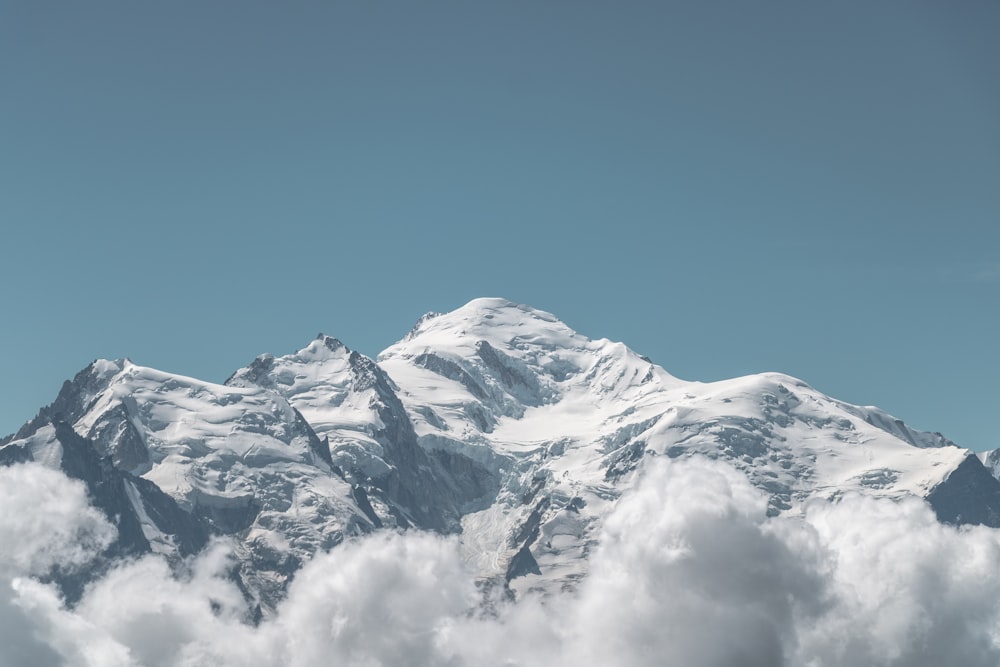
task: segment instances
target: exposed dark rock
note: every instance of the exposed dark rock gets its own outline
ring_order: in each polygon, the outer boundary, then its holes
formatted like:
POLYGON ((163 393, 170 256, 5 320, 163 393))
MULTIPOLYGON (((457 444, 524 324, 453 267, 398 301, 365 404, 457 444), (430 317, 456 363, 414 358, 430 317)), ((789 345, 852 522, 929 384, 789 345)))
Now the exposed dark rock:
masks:
POLYGON ((605 480, 612 481, 617 480, 635 469, 646 452, 646 441, 639 440, 622 447, 607 458, 607 469, 605 473, 605 480))
POLYGON ((247 368, 238 370, 223 382, 227 385, 232 385, 238 377, 241 381, 237 386, 242 386, 243 382, 267 388, 272 388, 274 384, 270 374, 274 366, 274 356, 269 354, 265 354, 257 357, 247 368))
POLYGON ((72 380, 65 381, 55 401, 48 406, 41 408, 38 415, 21 427, 12 439, 18 440, 29 437, 50 422, 59 421, 67 423, 73 423, 86 412, 95 396, 106 388, 111 377, 100 377, 93 362, 74 376, 72 380))
POLYGON ((529 515, 528 519, 521 525, 518 531, 513 537, 511 541, 513 545, 523 544, 529 546, 537 539, 543 515, 552 503, 548 497, 544 497, 538 502, 529 515))
POLYGON ((505 577, 506 581, 508 582, 516 578, 530 574, 540 575, 541 571, 536 560, 531 553, 527 544, 521 548, 509 562, 505 577))
POLYGON ((490 371, 493 378, 498 381, 507 392, 517 397, 523 405, 538 406, 545 402, 545 391, 538 381, 537 377, 520 362, 493 347, 486 340, 481 340, 476 343, 476 354, 490 371))
POLYGON ((190 555, 202 549, 208 541, 209 530, 201 521, 180 509, 174 500, 162 492, 153 483, 116 468, 110 456, 101 456, 93 442, 81 437, 67 424, 58 421, 53 423, 56 436, 63 449, 61 468, 69 477, 81 480, 86 487, 91 504, 103 513, 117 531, 116 539, 98 560, 88 567, 72 573, 56 573, 53 578, 71 603, 79 598, 87 582, 105 568, 110 561, 123 557, 135 557, 151 552, 150 544, 143 531, 138 509, 133 505, 127 486, 132 484, 143 510, 161 532, 172 537, 181 555, 190 555))
POLYGON ((1000 482, 989 473, 976 456, 970 454, 948 477, 934 488, 927 497, 939 520, 950 524, 963 525, 967 524, 1000 527, 1000 482))
POLYGON ((352 488, 352 495, 359 507, 368 519, 371 521, 375 528, 382 528, 383 524, 375 512, 371 504, 366 491, 363 487, 356 485, 352 488))
POLYGON ((135 402, 126 400, 105 412, 89 431, 87 438, 93 441, 102 453, 110 455, 116 467, 126 470, 133 471, 149 463, 149 452, 145 442, 132 421, 128 405, 135 402))
POLYGON ((317 457, 332 468, 334 466, 329 446, 328 439, 320 440, 312 427, 300 412, 293 407, 292 409, 295 416, 295 429, 307 434, 309 450, 317 457))
POLYGON ((467 388, 473 396, 481 400, 486 400, 488 396, 486 391, 471 375, 461 368, 458 364, 431 353, 426 353, 416 356, 413 360, 415 364, 444 377, 457 381, 467 388))
POLYGON ((24 463, 32 460, 32 456, 28 448, 17 445, 0 446, 0 465, 5 466, 13 465, 19 463, 24 463))

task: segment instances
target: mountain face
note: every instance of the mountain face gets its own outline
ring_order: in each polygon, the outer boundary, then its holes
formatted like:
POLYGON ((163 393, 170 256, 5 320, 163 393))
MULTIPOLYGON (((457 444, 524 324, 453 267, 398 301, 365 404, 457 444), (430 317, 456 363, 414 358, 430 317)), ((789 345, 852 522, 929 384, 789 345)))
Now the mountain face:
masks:
MULTIPOLYGON (((549 314, 500 299, 478 299, 451 313, 425 315, 405 338, 372 360, 323 334, 290 356, 261 355, 220 385, 138 366, 127 360, 97 360, 65 384, 54 401, 15 434, 0 441, 0 464, 35 460, 85 482, 93 503, 119 528, 104 561, 153 551, 175 561, 202 548, 213 535, 232 536, 237 544, 236 580, 267 615, 303 561, 351 536, 379 530, 414 528, 459 534, 464 555, 485 580, 505 585, 514 593, 572 587, 585 573, 603 518, 649 459, 700 456, 729 461, 769 496, 769 513, 795 513, 812 501, 833 501, 845 493, 927 499, 943 522, 1000 525, 1000 484, 990 472, 1000 468, 996 454, 979 458, 937 434, 918 432, 878 409, 840 402, 787 375, 768 373, 712 383, 681 381, 620 343, 585 338, 549 314)), ((62 584, 70 598, 91 576, 85 572, 62 584)))

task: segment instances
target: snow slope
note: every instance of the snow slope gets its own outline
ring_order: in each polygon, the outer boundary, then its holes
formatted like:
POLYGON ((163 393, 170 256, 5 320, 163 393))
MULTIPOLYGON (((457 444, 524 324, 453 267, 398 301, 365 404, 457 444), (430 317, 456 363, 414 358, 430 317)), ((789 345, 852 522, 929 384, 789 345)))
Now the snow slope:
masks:
POLYGON ((129 360, 99 360, 66 385, 57 400, 33 429, 31 422, 7 445, 28 450, 33 458, 57 468, 63 464, 66 438, 55 438, 57 425, 68 424, 77 435, 88 440, 101 455, 131 476, 124 489, 152 549, 170 556, 181 555, 174 536, 157 524, 134 487, 134 479, 146 480, 173 499, 181 510, 216 534, 239 536, 245 585, 266 597, 281 589, 289 576, 317 550, 333 547, 349 535, 370 531, 374 527, 354 501, 349 483, 334 473, 328 451, 302 416, 280 396, 260 389, 219 385, 132 364, 129 360))
POLYGON ((211 533, 234 536, 239 543, 240 576, 248 593, 270 608, 302 561, 351 535, 378 529, 416 527, 460 535, 464 553, 483 576, 519 591, 573 586, 584 574, 604 516, 652 458, 702 456, 730 461, 769 496, 769 512, 799 512, 809 502, 829 502, 850 493, 898 498, 913 495, 928 499, 944 521, 1000 525, 1000 485, 973 455, 938 434, 917 432, 881 410, 840 402, 787 375, 768 373, 710 383, 682 381, 620 343, 584 337, 548 313, 501 299, 478 299, 450 313, 425 315, 408 335, 372 361, 325 334, 286 356, 262 355, 220 385, 137 366, 126 360, 95 362, 65 385, 54 403, 0 444, 0 462, 34 459, 89 480, 111 514, 131 520, 127 551, 155 550, 173 557, 191 551, 211 533))
POLYGON ((649 457, 701 455, 729 460, 770 496, 771 512, 796 511, 806 502, 852 492, 894 497, 912 494, 925 497, 970 455, 936 434, 918 433, 877 409, 849 405, 831 398, 792 377, 771 373, 712 383, 683 382, 620 343, 587 339, 547 313, 499 299, 478 299, 447 315, 424 317, 406 338, 379 355, 379 362, 399 388, 423 447, 451 449, 473 456, 480 450, 499 455, 500 492, 493 506, 463 517, 463 537, 467 555, 485 574, 526 577, 514 585, 551 587, 570 583, 585 572, 585 555, 592 549, 600 520, 649 457))

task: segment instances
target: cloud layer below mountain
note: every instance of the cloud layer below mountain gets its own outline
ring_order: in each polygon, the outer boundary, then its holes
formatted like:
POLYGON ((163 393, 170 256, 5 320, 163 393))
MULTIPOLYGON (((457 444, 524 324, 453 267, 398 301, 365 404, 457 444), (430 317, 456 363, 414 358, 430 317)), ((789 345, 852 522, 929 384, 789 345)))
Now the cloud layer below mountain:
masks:
POLYGON ((0 469, 0 643, 0 667, 29 664, 170 667, 205 665, 314 667, 320 665, 578 665, 583 664, 716 666, 937 665, 996 666, 1000 661, 1000 531, 980 527, 955 528, 938 523, 930 509, 918 498, 896 502, 854 496, 809 506, 802 517, 766 518, 766 500, 739 472, 716 462, 655 462, 606 520, 600 546, 591 557, 591 572, 576 592, 545 599, 528 596, 515 603, 481 591, 460 558, 456 540, 423 533, 382 533, 344 544, 313 559, 300 571, 275 615, 254 627, 245 622, 249 612, 238 588, 227 578, 230 544, 217 541, 177 573, 154 555, 120 565, 91 585, 77 605, 67 608, 52 585, 38 579, 54 567, 71 568, 86 562, 110 542, 114 530, 88 505, 82 485, 32 463, 0 469))

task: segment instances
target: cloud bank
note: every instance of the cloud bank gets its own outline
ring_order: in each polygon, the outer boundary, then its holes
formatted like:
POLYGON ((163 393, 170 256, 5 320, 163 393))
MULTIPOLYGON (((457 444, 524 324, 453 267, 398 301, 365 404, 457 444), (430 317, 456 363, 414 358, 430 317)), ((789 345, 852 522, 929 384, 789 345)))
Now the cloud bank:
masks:
POLYGON ((1000 665, 1000 533, 987 527, 945 527, 918 498, 895 502, 855 496, 807 507, 803 517, 766 518, 766 499, 738 472, 717 462, 657 461, 608 517, 588 575, 576 592, 549 598, 484 600, 453 539, 419 533, 382 533, 344 544, 311 560, 298 574, 276 614, 255 628, 243 622, 249 612, 239 591, 227 577, 229 544, 216 542, 178 574, 154 555, 119 566, 91 585, 75 608, 67 608, 53 587, 37 579, 52 567, 81 565, 111 540, 114 531, 87 503, 82 486, 32 463, 0 470, 0 643, 0 665, 70 665, 168 667, 210 665, 259 667, 478 665, 570 666, 584 664, 710 666, 942 665, 1000 665))

